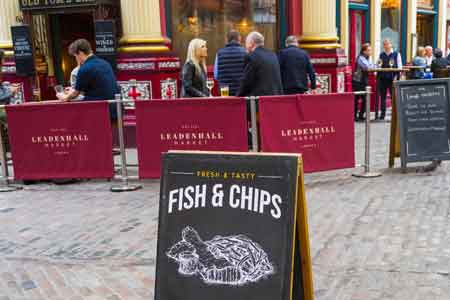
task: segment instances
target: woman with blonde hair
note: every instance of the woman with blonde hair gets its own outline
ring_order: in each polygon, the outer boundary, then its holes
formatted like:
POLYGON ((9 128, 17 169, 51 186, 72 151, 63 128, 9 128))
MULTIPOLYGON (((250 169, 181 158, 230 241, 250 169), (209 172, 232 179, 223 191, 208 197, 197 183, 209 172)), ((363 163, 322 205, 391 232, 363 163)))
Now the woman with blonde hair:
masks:
POLYGON ((425 56, 426 51, 424 47, 419 46, 417 49, 416 58, 415 56, 412 62, 413 66, 421 68, 416 69, 413 74, 413 79, 420 79, 424 77, 425 71, 427 66, 427 62, 425 56))
POLYGON ((189 43, 186 61, 183 67, 181 76, 182 86, 181 93, 181 97, 208 97, 209 93, 206 83, 207 79, 206 61, 207 55, 207 50, 206 41, 196 38, 189 43))

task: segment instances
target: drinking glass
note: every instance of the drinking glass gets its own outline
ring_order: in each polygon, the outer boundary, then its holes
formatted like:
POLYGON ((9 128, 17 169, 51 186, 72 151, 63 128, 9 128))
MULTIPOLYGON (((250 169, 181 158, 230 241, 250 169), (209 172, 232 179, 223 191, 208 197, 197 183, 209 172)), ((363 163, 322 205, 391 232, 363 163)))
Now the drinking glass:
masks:
POLYGON ((61 93, 65 92, 64 91, 64 87, 61 85, 56 85, 54 88, 54 89, 56 93, 56 94, 61 93))
POLYGON ((392 59, 390 59, 389 62, 390 68, 393 68, 394 64, 394 60, 392 59))
POLYGON ((221 86, 220 88, 221 96, 224 97, 228 97, 229 95, 229 86, 221 86))
POLYGON ((206 85, 209 91, 209 97, 212 97, 212 90, 214 86, 214 80, 212 78, 208 78, 206 82, 206 85))
POLYGON ((380 67, 381 68, 383 64, 383 62, 380 58, 377 62, 378 67, 380 67))

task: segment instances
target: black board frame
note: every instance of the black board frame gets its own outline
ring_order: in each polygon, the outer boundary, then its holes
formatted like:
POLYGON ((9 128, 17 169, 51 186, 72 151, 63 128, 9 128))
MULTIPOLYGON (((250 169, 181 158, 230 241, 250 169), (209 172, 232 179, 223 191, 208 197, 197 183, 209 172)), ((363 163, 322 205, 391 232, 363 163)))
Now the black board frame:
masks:
POLYGON ((30 25, 26 24, 17 25, 11 26, 11 35, 13 44, 15 64, 16 64, 16 75, 22 77, 33 76, 36 74, 36 70, 34 60, 34 47, 32 38, 30 25), (30 51, 22 51, 28 54, 24 57, 18 54, 20 53, 24 54, 20 51, 16 51, 16 47, 20 47, 20 45, 17 45, 18 36, 24 38, 28 43, 29 48, 30 46, 30 51))
POLYGON ((117 33, 116 22, 113 20, 96 20, 94 23, 95 31, 94 29, 96 51, 96 55, 101 58, 109 62, 114 71, 117 67, 117 33), (113 43, 112 48, 115 50, 112 52, 99 52, 98 46, 97 48, 98 33, 110 32, 113 38, 113 43), (112 30, 106 31, 100 31, 100 29, 108 28, 112 30))
POLYGON ((406 172, 407 163, 425 162, 435 160, 450 160, 450 153, 444 154, 430 155, 426 157, 421 156, 419 157, 413 157, 408 155, 406 130, 407 128, 404 119, 405 115, 402 94, 402 88, 417 88, 421 86, 438 85, 443 85, 445 88, 445 92, 446 100, 445 104, 447 108, 447 133, 449 143, 450 141, 450 79, 429 79, 425 80, 413 80, 395 81, 394 83, 396 102, 396 112, 398 127, 399 127, 401 168, 403 172, 406 172))
MULTIPOLYGON (((248 158, 262 159, 267 161, 271 159, 279 159, 282 157, 290 159, 297 159, 297 176, 293 177, 295 188, 293 209, 293 216, 291 232, 292 234, 292 249, 287 249, 287 253, 291 258, 290 262, 292 266, 287 271, 290 275, 283 280, 288 280, 287 285, 283 284, 288 290, 284 290, 284 299, 280 296, 276 299, 314 300, 314 294, 312 280, 312 270, 309 240, 309 232, 307 218, 307 209, 303 173, 303 164, 300 155, 288 154, 266 154, 215 152, 189 151, 171 151, 163 155, 160 203, 158 231, 157 263, 156 267, 155 294, 155 300, 164 300, 168 299, 161 295, 160 286, 160 278, 158 270, 163 268, 159 267, 158 258, 164 256, 166 244, 162 245, 160 237, 166 234, 161 231, 164 226, 167 205, 162 202, 168 199, 163 195, 167 188, 168 181, 165 175, 168 175, 168 161, 172 159, 177 159, 196 156, 204 161, 214 164, 214 160, 219 156, 223 158, 230 159, 237 158, 237 160, 248 158)), ((201 294, 197 299, 202 299, 201 294)), ((242 298, 233 298, 239 300, 242 298)))

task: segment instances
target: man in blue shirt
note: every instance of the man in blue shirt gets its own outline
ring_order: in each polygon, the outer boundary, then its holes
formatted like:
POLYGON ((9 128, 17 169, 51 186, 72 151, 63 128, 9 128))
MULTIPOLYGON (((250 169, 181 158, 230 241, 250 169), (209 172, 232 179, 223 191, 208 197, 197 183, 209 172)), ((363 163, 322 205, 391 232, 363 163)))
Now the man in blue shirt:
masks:
MULTIPOLYGON (((120 91, 111 65, 106 61, 94 55, 90 43, 84 39, 78 39, 69 46, 69 54, 74 56, 77 62, 80 66, 77 77, 75 88, 68 93, 58 93, 57 98, 63 101, 69 101, 76 98, 83 92, 84 97, 83 101, 108 100, 114 99, 115 94, 120 93, 120 91)), ((115 108, 115 104, 111 104, 110 107, 111 119, 114 120, 117 118, 117 113, 115 108)))

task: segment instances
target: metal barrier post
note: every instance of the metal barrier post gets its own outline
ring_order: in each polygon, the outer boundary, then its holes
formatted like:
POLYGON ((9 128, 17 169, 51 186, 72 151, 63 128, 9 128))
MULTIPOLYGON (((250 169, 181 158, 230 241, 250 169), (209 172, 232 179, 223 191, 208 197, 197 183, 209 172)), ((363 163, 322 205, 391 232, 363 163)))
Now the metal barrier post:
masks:
POLYGON ((8 169, 5 142, 4 144, 3 130, 4 124, 0 124, 0 160, 2 172, 0 179, 0 192, 8 192, 20 190, 23 188, 19 186, 13 186, 9 185, 8 174, 8 169))
POLYGON ((370 107, 371 87, 367 85, 365 95, 366 93, 366 105, 365 112, 366 110, 365 129, 365 155, 364 172, 360 174, 353 174, 354 177, 365 178, 371 178, 378 177, 382 176, 382 174, 377 172, 370 172, 370 114, 371 112, 370 107))
POLYGON ((128 174, 126 156, 126 151, 124 141, 123 121, 122 104, 122 99, 120 94, 116 94, 115 96, 117 111, 117 125, 121 159, 121 185, 114 186, 110 187, 112 192, 119 192, 134 191, 143 187, 140 185, 133 185, 129 184, 128 179, 128 174))
POLYGON ((251 96, 249 97, 250 101, 251 119, 252 144, 252 151, 254 152, 258 152, 259 150, 258 143, 259 135, 257 123, 257 107, 256 105, 257 97, 251 96))

